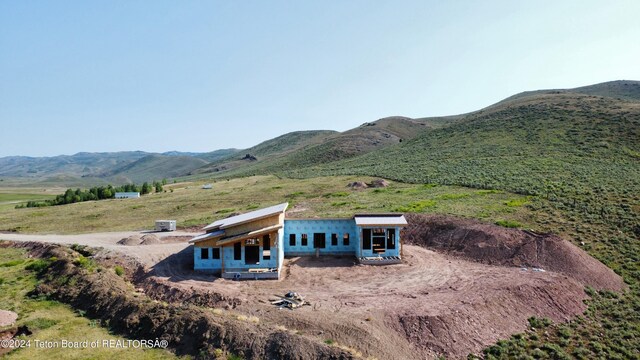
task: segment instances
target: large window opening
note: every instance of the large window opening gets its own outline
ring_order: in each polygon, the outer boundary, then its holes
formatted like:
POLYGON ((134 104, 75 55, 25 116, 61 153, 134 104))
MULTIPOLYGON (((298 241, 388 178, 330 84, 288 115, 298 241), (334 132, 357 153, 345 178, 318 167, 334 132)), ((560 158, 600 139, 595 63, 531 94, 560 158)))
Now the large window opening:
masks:
POLYGON ((388 229, 387 232, 387 249, 394 249, 396 248, 396 244, 395 229, 388 229))
POLYGON ((385 250, 385 246, 386 234, 385 229, 381 228, 376 228, 372 230, 372 235, 373 251, 378 253, 386 251, 385 250))
POLYGON ((350 242, 349 233, 345 233, 343 236, 343 245, 345 246, 349 246, 350 242))
POLYGON ((262 255, 263 260, 270 260, 271 250, 270 251, 271 245, 270 235, 264 235, 263 238, 263 257, 262 255))
POLYGON ((296 246, 296 235, 294 234, 290 234, 289 239, 289 246, 296 246))
POLYGON ((242 246, 241 242, 238 242, 234 243, 234 260, 242 260, 242 246))
POLYGON ((315 233, 313 234, 314 248, 325 248, 326 246, 326 234, 324 233, 315 233))
POLYGON ((366 250, 371 250, 371 229, 363 229, 362 232, 363 249, 366 250))
POLYGON ((257 245, 251 245, 249 246, 245 246, 245 264, 257 264, 259 263, 260 247, 257 245))
POLYGON ((202 260, 206 260, 209 259, 209 248, 201 248, 201 252, 200 257, 202 260))
POLYGON ((302 234, 301 237, 301 245, 304 246, 308 246, 308 241, 307 234, 302 234))
POLYGON ((220 248, 213 248, 212 251, 212 259, 220 259, 220 248))
POLYGON ((338 246, 338 234, 331 234, 331 246, 338 246))

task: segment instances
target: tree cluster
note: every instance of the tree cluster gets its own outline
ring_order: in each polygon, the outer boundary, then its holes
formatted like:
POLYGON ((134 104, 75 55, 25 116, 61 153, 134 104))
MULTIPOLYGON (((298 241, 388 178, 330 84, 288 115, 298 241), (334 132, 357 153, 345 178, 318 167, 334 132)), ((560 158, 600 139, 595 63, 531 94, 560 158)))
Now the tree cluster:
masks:
POLYGON ((87 190, 75 189, 67 189, 65 193, 57 196, 54 199, 42 201, 30 201, 25 204, 20 204, 15 208, 24 208, 41 207, 61 205, 87 201, 91 201, 115 198, 116 192, 139 192, 142 196, 154 192, 163 192, 163 185, 166 185, 167 179, 161 181, 154 181, 152 185, 145 181, 140 187, 134 183, 124 185, 117 187, 113 187, 112 185, 93 187, 87 190))

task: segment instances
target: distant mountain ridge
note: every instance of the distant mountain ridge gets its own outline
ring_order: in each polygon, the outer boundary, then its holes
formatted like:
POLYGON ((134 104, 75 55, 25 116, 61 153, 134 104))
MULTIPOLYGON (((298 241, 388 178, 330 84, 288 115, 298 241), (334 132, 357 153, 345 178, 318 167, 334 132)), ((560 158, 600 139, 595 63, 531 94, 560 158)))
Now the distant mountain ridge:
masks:
MULTIPOLYGON (((438 117, 412 118, 393 116, 366 123, 345 132, 321 130, 291 132, 263 142, 247 149, 221 149, 206 153, 171 151, 163 153, 136 151, 108 153, 81 153, 42 158, 17 156, 0 158, 0 177, 19 178, 32 181, 47 179, 54 181, 68 182, 74 179, 84 179, 86 183, 97 182, 123 183, 148 181, 193 175, 230 177, 264 173, 276 173, 286 171, 291 174, 315 173, 320 166, 324 173, 374 173, 391 177, 394 173, 377 172, 385 161, 393 164, 386 169, 393 169, 399 162, 421 164, 435 159, 444 164, 459 158, 471 159, 477 154, 510 157, 519 154, 525 156, 540 153, 548 153, 556 149, 569 153, 590 154, 615 149, 634 156, 640 156, 636 136, 640 136, 634 122, 628 123, 629 116, 635 119, 640 93, 640 81, 619 80, 575 88, 528 91, 514 95, 488 107, 466 114, 438 117), (624 119, 620 122, 598 122, 599 130, 595 133, 587 119, 592 117, 624 119), (602 133, 618 134, 617 138, 601 138, 602 133), (628 108, 628 113, 617 111, 619 107, 628 108), (590 143, 595 139, 603 139, 597 144, 590 143), (521 132, 527 132, 529 137, 521 137, 521 132)), ((396 169, 395 174, 402 173, 403 169, 396 169)))
POLYGON ((573 93, 613 98, 623 100, 637 101, 640 100, 640 81, 624 80, 616 80, 597 84, 569 89, 551 89, 543 90, 527 91, 511 96, 497 104, 533 95, 548 94, 573 93))

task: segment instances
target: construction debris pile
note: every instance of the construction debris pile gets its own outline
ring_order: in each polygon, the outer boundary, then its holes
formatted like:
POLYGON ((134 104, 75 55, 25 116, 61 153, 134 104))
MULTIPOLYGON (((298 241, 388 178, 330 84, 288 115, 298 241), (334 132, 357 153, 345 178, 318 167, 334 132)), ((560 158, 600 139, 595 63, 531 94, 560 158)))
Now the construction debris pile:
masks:
POLYGON ((275 305, 279 307, 279 309, 287 308, 292 310, 301 307, 305 305, 310 305, 310 303, 306 301, 303 296, 293 291, 288 291, 285 296, 273 295, 278 299, 274 300, 271 300, 271 304, 275 305))

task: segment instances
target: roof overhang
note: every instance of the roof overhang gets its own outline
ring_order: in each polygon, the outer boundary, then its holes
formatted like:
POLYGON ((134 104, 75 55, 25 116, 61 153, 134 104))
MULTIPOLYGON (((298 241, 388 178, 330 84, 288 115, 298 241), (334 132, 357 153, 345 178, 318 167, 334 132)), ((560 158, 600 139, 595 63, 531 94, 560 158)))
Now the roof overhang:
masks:
POLYGON ((270 217, 284 213, 289 203, 283 203, 277 205, 234 216, 216 221, 211 224, 204 227, 205 231, 216 229, 223 229, 235 226, 270 217))
POLYGON ((361 215, 355 215, 354 218, 356 225, 361 227, 380 226, 396 226, 403 227, 408 225, 408 224, 403 214, 363 214, 361 215))

